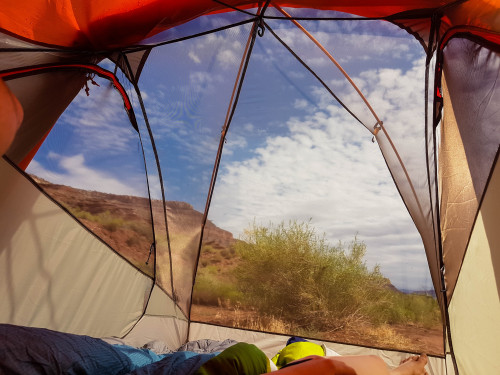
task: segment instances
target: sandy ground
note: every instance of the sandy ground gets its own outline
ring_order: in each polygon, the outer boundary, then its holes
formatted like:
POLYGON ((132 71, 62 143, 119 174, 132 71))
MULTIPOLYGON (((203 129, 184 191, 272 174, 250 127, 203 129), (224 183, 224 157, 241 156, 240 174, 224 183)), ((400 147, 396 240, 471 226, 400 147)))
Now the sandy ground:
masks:
MULTIPOLYGON (((398 325, 387 327, 382 334, 377 335, 377 332, 367 327, 356 330, 343 330, 328 334, 320 338, 329 341, 353 344, 399 350, 418 353, 425 353, 433 355, 442 355, 443 351, 443 337, 441 328, 437 327, 432 329, 412 326, 398 325)), ((246 311, 229 309, 222 307, 194 305, 192 311, 192 320, 197 321, 218 324, 229 326, 238 326, 243 329, 246 321, 250 321, 255 319, 256 315, 255 311, 246 311)))

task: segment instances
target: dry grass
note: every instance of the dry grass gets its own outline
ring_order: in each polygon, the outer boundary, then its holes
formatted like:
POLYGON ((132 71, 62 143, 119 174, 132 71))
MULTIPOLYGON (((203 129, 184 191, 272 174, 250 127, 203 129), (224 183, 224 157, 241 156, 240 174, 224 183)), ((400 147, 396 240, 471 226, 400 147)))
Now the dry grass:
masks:
MULTIPOLYGON (((397 348, 400 350, 415 351, 416 347, 416 343, 410 338, 398 332, 392 327, 386 324, 381 326, 361 325, 355 329, 351 327, 337 331, 333 334, 325 332, 309 332, 293 326, 285 321, 272 316, 263 317, 256 315, 248 316, 246 312, 235 310, 233 312, 232 327, 242 327, 254 330, 277 333, 302 335, 308 337, 314 337, 325 340, 330 341, 330 340, 363 345, 390 348, 397 348)), ((427 349, 422 347, 417 347, 422 351, 427 351, 427 349)))
POLYGON ((244 314, 235 309, 234 311, 235 315, 235 319, 233 323, 235 327, 239 327, 243 326, 249 329, 254 330, 262 331, 279 333, 283 333, 292 332, 292 328, 291 324, 273 316, 257 316, 245 317, 244 314))
POLYGON ((362 335, 366 337, 369 342, 376 342, 378 346, 384 347, 407 348, 412 348, 412 342, 407 337, 403 336, 397 332, 394 328, 386 324, 378 326, 364 326, 361 331, 362 335))
POLYGON ((442 355, 442 332, 439 326, 430 329, 409 325, 394 325, 385 324, 376 326, 369 323, 360 322, 358 324, 327 332, 310 331, 290 324, 278 317, 272 316, 262 316, 255 310, 249 310, 240 305, 235 305, 226 300, 219 300, 218 306, 208 306, 194 305, 192 311, 194 320, 215 323, 230 327, 251 329, 261 331, 308 337, 313 337, 320 340, 348 343, 353 344, 396 349, 411 352, 426 352, 430 354, 442 355))
MULTIPOLYGON (((284 333, 290 333, 293 329, 292 325, 283 320, 273 316, 262 316, 255 310, 248 310, 242 309, 240 304, 233 305, 227 300, 218 300, 219 308, 212 317, 211 321, 215 323, 222 323, 229 326, 237 328, 243 328, 265 332, 284 333)), ((207 309, 206 305, 203 307, 195 305, 193 306, 195 314, 201 312, 201 309, 207 309)))
MULTIPOLYGON (((355 328, 353 326, 337 331, 341 334, 343 341, 354 343, 369 345, 375 345, 380 347, 403 348, 412 349, 412 341, 406 337, 398 333, 395 329, 388 325, 374 326, 362 324, 355 328)), ((232 327, 243 327, 254 330, 288 334, 292 332, 296 334, 302 333, 306 336, 314 336, 326 340, 331 339, 331 332, 318 333, 306 332, 279 318, 272 316, 260 316, 256 314, 249 314, 235 306, 232 310, 232 327)), ((222 318, 221 313, 218 318, 222 318)))

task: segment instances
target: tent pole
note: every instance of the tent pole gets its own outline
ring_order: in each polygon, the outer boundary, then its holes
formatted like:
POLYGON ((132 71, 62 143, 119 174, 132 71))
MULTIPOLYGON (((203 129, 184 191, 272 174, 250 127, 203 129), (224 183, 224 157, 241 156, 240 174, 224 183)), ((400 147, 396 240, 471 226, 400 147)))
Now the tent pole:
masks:
POLYGON ((262 36, 261 31, 264 29, 262 17, 271 0, 267 0, 263 7, 259 9, 259 17, 255 19, 254 23, 250 32, 240 65, 233 90, 226 117, 222 130, 215 162, 210 184, 204 213, 202 222, 198 252, 193 274, 191 294, 191 298, 188 317, 188 330, 187 334, 189 339, 191 322, 191 311, 194 288, 203 241, 203 237, 209 209, 214 189, 223 149, 227 132, 231 123, 239 98, 241 90, 245 77, 250 58, 257 35, 262 36))
POLYGON ((310 40, 319 47, 341 72, 356 91, 370 111, 375 118, 376 122, 373 133, 376 137, 378 133, 381 129, 386 136, 399 162, 411 189, 419 210, 421 217, 425 217, 413 184, 410 178, 407 170, 392 140, 382 122, 364 95, 347 73, 331 54, 326 49, 323 45, 298 22, 294 19, 284 10, 276 4, 273 3, 273 6, 284 15, 296 26, 307 35, 310 40))
MULTIPOLYGON (((437 146, 436 133, 438 124, 442 118, 443 100, 441 92, 441 86, 443 59, 442 40, 437 44, 433 95, 434 95, 433 118, 433 138, 435 173, 435 181, 436 208, 437 215, 436 215, 438 239, 438 256, 440 276, 440 291, 442 296, 444 312, 446 336, 450 350, 450 355, 452 359, 455 375, 459 375, 458 368, 453 348, 448 306, 448 299, 445 276, 445 270, 444 255, 443 251, 439 199, 438 174, 437 146)), ((436 38, 440 37, 437 33, 436 38)))

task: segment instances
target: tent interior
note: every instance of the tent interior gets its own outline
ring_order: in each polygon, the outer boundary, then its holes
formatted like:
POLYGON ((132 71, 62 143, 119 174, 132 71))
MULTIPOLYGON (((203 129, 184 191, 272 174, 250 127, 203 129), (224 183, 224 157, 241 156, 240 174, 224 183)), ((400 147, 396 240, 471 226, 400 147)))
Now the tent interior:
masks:
POLYGON ((428 374, 494 374, 500 370, 497 359, 500 333, 500 167, 497 162, 500 145, 500 5, 492 0, 360 1, 263 2, 202 0, 174 1, 108 1, 105 6, 95 1, 63 1, 60 6, 8 0, 0 16, 0 77, 22 104, 25 119, 0 164, 0 323, 106 338, 138 347, 157 339, 173 350, 190 341, 231 339, 257 345, 271 359, 292 335, 323 344, 342 355, 376 354, 392 368, 410 353, 429 354, 428 374))

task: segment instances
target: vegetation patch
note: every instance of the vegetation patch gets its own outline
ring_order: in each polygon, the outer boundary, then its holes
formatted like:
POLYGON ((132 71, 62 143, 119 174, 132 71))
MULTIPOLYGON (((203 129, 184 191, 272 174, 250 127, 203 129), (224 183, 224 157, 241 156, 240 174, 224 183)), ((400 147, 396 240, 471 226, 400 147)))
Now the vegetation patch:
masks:
POLYGON ((193 297, 195 303, 211 306, 219 306, 224 305, 228 307, 239 304, 242 298, 242 294, 237 288, 233 281, 224 281, 214 276, 219 273, 219 269, 213 265, 209 265, 199 269, 196 281, 193 297))
POLYGON ((394 288, 388 279, 381 274, 379 266, 370 268, 365 264, 366 245, 356 238, 349 242, 330 245, 323 236, 319 236, 309 223, 297 222, 282 223, 275 225, 262 226, 254 224, 246 230, 243 238, 235 243, 231 249, 224 251, 207 246, 203 250, 194 291, 194 303, 209 306, 216 306, 227 311, 227 325, 325 339, 340 337, 349 342, 412 350, 412 342, 400 333, 402 327, 411 327, 421 329, 441 327, 441 316, 436 300, 430 296, 403 293, 394 288), (221 262, 231 258, 228 254, 233 254, 233 263, 226 267, 220 267, 221 262))

